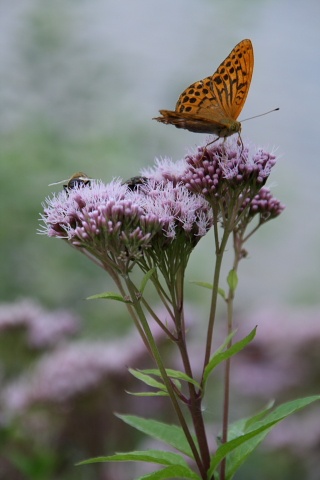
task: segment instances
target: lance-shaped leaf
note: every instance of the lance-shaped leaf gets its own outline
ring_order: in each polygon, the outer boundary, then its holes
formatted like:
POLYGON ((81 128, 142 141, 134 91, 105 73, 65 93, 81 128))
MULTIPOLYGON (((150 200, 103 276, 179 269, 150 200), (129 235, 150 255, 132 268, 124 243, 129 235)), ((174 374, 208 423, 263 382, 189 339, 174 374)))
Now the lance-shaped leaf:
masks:
POLYGON ((142 397, 150 397, 169 396, 169 394, 168 393, 164 391, 148 392, 131 392, 127 390, 125 390, 126 393, 133 396, 142 397))
POLYGON ((226 346, 234 335, 236 332, 232 332, 227 338, 224 343, 214 354, 211 358, 206 367, 204 371, 204 384, 206 383, 210 374, 217 365, 236 354, 252 341, 255 336, 256 332, 256 326, 250 333, 250 334, 238 342, 232 345, 231 347, 224 351, 222 351, 226 346))
MULTIPOLYGON (((201 287, 206 288, 212 290, 213 290, 213 284, 207 282, 197 281, 193 281, 189 283, 191 283, 201 287)), ((222 288, 218 288, 218 292, 221 297, 225 300, 226 298, 225 292, 222 288)))
POLYGON ((135 377, 140 380, 147 385, 152 387, 155 388, 166 391, 166 386, 162 383, 156 380, 151 376, 146 373, 150 373, 151 372, 146 370, 142 371, 138 370, 129 368, 129 372, 135 377))
POLYGON ((195 480, 201 480, 199 476, 192 470, 190 468, 182 456, 172 452, 157 450, 150 450, 146 451, 135 451, 123 453, 118 453, 114 455, 97 457, 80 462, 76 465, 85 465, 94 463, 115 462, 142 461, 140 462, 154 463, 162 465, 168 465, 169 467, 151 473, 137 479, 135 480, 149 479, 151 480, 172 478, 183 478, 195 480))
POLYGON ((156 270, 155 266, 154 268, 150 269, 144 276, 141 282, 140 288, 139 290, 141 294, 142 294, 148 282, 152 276, 156 271, 156 270))
POLYGON ((167 388, 166 387, 163 383, 159 382, 149 375, 147 375, 141 371, 132 369, 129 368, 129 372, 138 379, 140 380, 147 385, 153 387, 151 388, 161 389, 154 392, 134 392, 126 391, 128 394, 136 396, 145 396, 143 397, 152 396, 168 396, 167 388))
MULTIPOLYGON (((166 372, 169 378, 174 379, 185 381, 194 385, 198 388, 200 389, 200 384, 195 380, 183 372, 177 370, 171 369, 166 369, 166 372)), ((156 369, 148 369, 141 371, 147 374, 149 374, 161 377, 161 373, 160 370, 156 369)))
POLYGON ((126 303, 132 303, 131 300, 125 298, 121 295, 115 292, 106 292, 98 294, 97 294, 90 296, 86 298, 87 300, 102 299, 109 299, 118 301, 126 303))
POLYGON ((238 469, 248 456, 261 442, 270 430, 281 421, 297 411, 316 401, 320 400, 320 395, 317 395, 288 402, 277 407, 271 413, 267 414, 264 418, 252 423, 247 418, 245 424, 249 426, 246 432, 221 445, 212 457, 211 464, 209 471, 209 478, 211 477, 223 458, 227 457, 227 480, 231 480, 238 469))
POLYGON ((169 479, 171 480, 176 479, 180 480, 182 479, 201 480, 201 477, 198 475, 188 467, 178 466, 170 466, 163 469, 143 476, 136 479, 137 480, 162 480, 169 479))
MULTIPOLYGON (((128 424, 140 431, 175 448, 179 451, 192 458, 193 458, 193 454, 182 428, 175 425, 171 425, 151 419, 147 419, 140 417, 129 415, 124 415, 116 414, 116 416, 128 424)), ((193 440, 197 446, 197 440, 193 435, 193 440)))
POLYGON ((92 458, 78 463, 77 465, 91 464, 92 463, 130 461, 140 461, 150 463, 154 463, 164 465, 174 465, 187 466, 185 459, 180 455, 176 453, 159 450, 148 450, 146 451, 139 451, 123 452, 108 456, 101 456, 92 458))

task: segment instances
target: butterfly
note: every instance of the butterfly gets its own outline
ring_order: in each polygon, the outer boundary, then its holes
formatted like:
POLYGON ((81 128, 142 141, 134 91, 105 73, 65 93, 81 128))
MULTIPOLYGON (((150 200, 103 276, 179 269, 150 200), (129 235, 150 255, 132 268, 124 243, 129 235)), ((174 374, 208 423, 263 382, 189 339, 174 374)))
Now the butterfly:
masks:
POLYGON ((66 192, 67 193, 71 190, 75 189, 77 187, 91 186, 91 182, 89 178, 85 173, 81 172, 77 172, 70 178, 58 182, 52 183, 49 186, 60 184, 66 182, 68 182, 62 186, 66 192))
POLYGON ((253 72, 254 62, 254 57, 252 43, 248 38, 238 43, 212 76, 207 77, 192 84, 180 95, 176 105, 175 111, 160 110, 161 117, 153 118, 161 123, 168 124, 194 132, 199 133, 215 134, 220 138, 225 138, 236 133, 240 136, 241 124, 237 119, 243 107, 248 94, 253 72))

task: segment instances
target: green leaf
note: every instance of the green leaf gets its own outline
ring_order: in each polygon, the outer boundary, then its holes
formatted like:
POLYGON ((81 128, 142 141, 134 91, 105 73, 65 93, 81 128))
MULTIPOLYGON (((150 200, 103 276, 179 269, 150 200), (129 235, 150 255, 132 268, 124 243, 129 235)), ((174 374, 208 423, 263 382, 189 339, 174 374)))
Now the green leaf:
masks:
POLYGON ((261 433, 258 433, 253 437, 246 442, 241 445, 227 455, 227 472, 226 477, 228 480, 232 479, 235 474, 247 458, 264 439, 273 428, 277 424, 273 424, 268 428, 264 429, 261 433))
POLYGON ((228 427, 228 441, 229 441, 242 435, 249 431, 249 427, 265 417, 268 413, 272 409, 274 405, 274 401, 270 401, 267 406, 256 414, 251 417, 240 419, 235 422, 231 423, 228 427))
POLYGON ((149 375, 145 374, 148 371, 142 371, 129 368, 129 372, 135 377, 140 380, 147 385, 153 387, 153 388, 157 388, 161 390, 167 391, 166 386, 162 383, 159 382, 149 375))
POLYGON ((213 285, 211 283, 199 281, 193 281, 189 282, 191 283, 198 286, 209 289, 213 290, 211 289, 213 289, 213 285))
POLYGON ((227 278, 227 282, 229 287, 233 292, 236 290, 238 283, 238 278, 236 270, 232 269, 231 269, 229 273, 227 278))
POLYGON ((169 394, 168 393, 164 391, 150 392, 131 392, 126 390, 126 393, 133 396, 142 397, 152 397, 165 396, 169 396, 169 394))
POLYGON ((154 267, 148 271, 144 276, 141 282, 140 288, 139 290, 141 294, 142 294, 149 280, 153 275, 156 271, 156 268, 154 267))
POLYGON ((218 288, 218 293, 225 301, 226 299, 226 297, 225 290, 221 288, 218 288))
MULTIPOLYGON (((213 286, 211 283, 199 281, 193 281, 189 283, 191 283, 208 289, 213 290, 213 286)), ((218 292, 221 297, 225 300, 226 298, 225 292, 222 288, 218 288, 218 292)))
POLYGON ((263 419, 267 414, 273 407, 275 402, 273 401, 275 400, 271 400, 264 409, 259 412, 253 416, 246 419, 245 418, 245 422, 244 431, 248 431, 250 427, 250 426, 263 419))
POLYGON ((109 299, 118 301, 126 303, 132 303, 131 300, 127 299, 126 299, 121 295, 115 292, 105 292, 103 293, 102 293, 90 296, 86 298, 87 300, 100 299, 109 299))
POLYGON ((82 465, 94 463, 108 462, 133 461, 140 461, 150 463, 155 463, 163 465, 176 465, 187 466, 187 463, 181 455, 171 452, 164 451, 158 450, 149 450, 145 451, 134 451, 121 453, 117 453, 113 455, 109 456, 102 456, 89 459, 81 462, 76 465, 82 465))
POLYGON ((221 461, 227 456, 227 480, 231 480, 238 469, 248 456, 261 442, 272 428, 281 421, 293 413, 320 399, 320 395, 295 400, 285 403, 276 408, 262 419, 260 419, 254 423, 248 422, 249 426, 247 432, 231 440, 220 446, 212 457, 211 464, 209 471, 209 479, 212 474, 221 461), (232 451, 234 455, 230 455, 232 451))
POLYGON ((164 465, 168 465, 168 467, 146 475, 140 478, 140 480, 145 479, 172 479, 177 478, 181 479, 183 478, 195 480, 202 480, 193 470, 191 470, 182 456, 172 452, 153 450, 149 450, 147 451, 136 451, 124 453, 118 453, 114 455, 97 457, 80 462, 76 465, 85 465, 94 463, 109 462, 116 462, 139 461, 164 465))
MULTIPOLYGON (((238 469, 255 447, 259 445, 266 436, 270 430, 266 430, 252 439, 252 440, 237 448, 234 451, 227 455, 227 473, 234 469, 233 475, 238 469), (251 450, 247 453, 249 444, 250 443, 251 450), (241 459, 241 463, 237 462, 241 459)), ((241 419, 229 425, 228 430, 228 441, 239 437, 244 434, 249 430, 249 426, 265 417, 268 412, 270 411, 274 404, 274 401, 271 401, 265 408, 253 416, 249 418, 241 419)))
POLYGON ((229 343, 235 335, 237 333, 237 329, 236 329, 230 333, 226 338, 222 345, 221 346, 217 348, 212 357, 213 358, 219 353, 226 349, 229 343))
POLYGON ((204 371, 204 384, 206 383, 210 374, 215 367, 222 362, 241 351, 244 347, 252 341, 255 336, 257 326, 250 333, 250 334, 238 342, 237 342, 228 349, 222 352, 221 350, 229 343, 229 341, 236 332, 232 332, 227 338, 224 343, 214 354, 207 365, 204 371))
MULTIPOLYGON (((140 431, 175 448, 191 458, 193 458, 193 454, 182 428, 175 425, 171 425, 151 419, 147 419, 140 417, 129 415, 124 415, 116 414, 116 416, 128 424, 140 431)), ((197 441, 195 437, 192 438, 197 446, 197 441)))
MULTIPOLYGON (((169 378, 173 379, 177 379, 185 381, 194 385, 198 388, 200 389, 200 384, 195 380, 183 372, 172 369, 166 369, 166 372, 169 378)), ((140 371, 147 374, 149 374, 159 376, 161 377, 161 373, 160 370, 156 369, 147 369, 145 370, 140 371)))
POLYGON ((177 479, 181 480, 184 479, 201 480, 201 477, 198 475, 188 467, 178 466, 170 466, 152 473, 143 476, 136 479, 137 480, 150 480, 177 479))

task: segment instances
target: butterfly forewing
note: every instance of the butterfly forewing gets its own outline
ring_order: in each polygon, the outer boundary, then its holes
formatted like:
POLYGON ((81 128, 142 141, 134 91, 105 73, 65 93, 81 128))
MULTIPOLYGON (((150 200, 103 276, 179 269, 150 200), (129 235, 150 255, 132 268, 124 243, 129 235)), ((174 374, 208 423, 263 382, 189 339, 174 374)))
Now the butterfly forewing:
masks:
POLYGON ((196 82, 189 86, 180 96, 177 102, 176 107, 176 112, 183 113, 187 113, 200 114, 201 110, 220 108, 218 102, 211 87, 211 77, 207 77, 204 79, 196 82))
POLYGON ((211 78, 211 87, 213 95, 223 111, 224 111, 226 116, 234 120, 237 119, 245 103, 250 86, 253 72, 254 61, 252 44, 250 40, 243 40, 234 48, 230 54, 221 64, 211 78))
POLYGON ((221 64, 214 74, 190 85, 179 97, 175 111, 160 110, 162 116, 155 119, 165 124, 172 124, 179 128, 184 128, 193 132, 212 133, 222 137, 226 137, 240 131, 242 125, 236 121, 244 105, 249 89, 253 71, 253 48, 250 40, 243 40, 234 48, 230 54, 221 64))

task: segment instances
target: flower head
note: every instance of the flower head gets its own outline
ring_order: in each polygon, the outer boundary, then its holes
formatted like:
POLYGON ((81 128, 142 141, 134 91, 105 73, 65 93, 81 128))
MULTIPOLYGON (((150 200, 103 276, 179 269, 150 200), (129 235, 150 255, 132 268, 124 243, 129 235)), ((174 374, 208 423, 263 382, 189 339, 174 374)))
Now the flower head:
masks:
MULTIPOLYGON (((140 266, 145 270, 144 260, 147 260, 147 265, 156 265, 167 279, 176 273, 178 269, 185 269, 191 252, 195 246, 211 227, 213 220, 212 212, 209 204, 202 196, 191 193, 181 182, 164 180, 160 181, 150 178, 138 189, 130 193, 134 201, 144 210, 156 216, 162 224, 162 229, 152 238, 151 247, 145 254, 140 266)), ((161 178, 156 173, 155 178, 161 178)))
POLYGON ((67 194, 62 192, 52 198, 47 199, 44 205, 44 212, 41 216, 43 223, 42 233, 52 236, 64 238, 75 247, 85 250, 95 257, 104 265, 109 264, 121 271, 130 269, 130 262, 133 262, 142 255, 144 249, 149 248, 151 239, 162 227, 161 221, 154 215, 144 210, 128 196, 128 189, 118 181, 114 181, 106 185, 101 182, 92 181, 90 186, 76 187, 67 194))
POLYGON ((138 192, 133 192, 134 201, 138 204, 145 210, 155 215, 162 222, 162 230, 161 235, 164 243, 170 243, 180 235, 184 235, 187 240, 194 244, 209 230, 212 224, 212 217, 209 204, 204 198, 198 195, 191 194, 182 183, 176 184, 170 181, 157 182, 151 179, 149 179, 138 192))
POLYGON ((215 212, 216 218, 225 226, 229 223, 229 229, 234 230, 241 223, 242 231, 257 213, 261 215, 260 221, 273 218, 281 213, 284 207, 278 200, 274 199, 268 189, 263 188, 276 161, 276 156, 259 147, 253 154, 250 145, 239 145, 237 139, 232 139, 222 140, 205 147, 198 147, 198 151, 186 156, 188 167, 182 175, 181 180, 191 192, 201 194, 209 201, 215 212))
POLYGON ((188 252, 210 228, 212 224, 212 215, 208 203, 203 197, 193 194, 180 184, 165 180, 159 181, 145 177, 139 188, 132 188, 131 184, 123 184, 118 180, 105 185, 101 182, 91 181, 90 185, 76 186, 68 192, 62 192, 47 199, 44 205, 44 212, 41 216, 43 223, 42 233, 66 239, 70 244, 93 255, 104 267, 109 266, 123 273, 128 271, 145 255, 147 250, 158 248, 162 250, 178 240, 186 243, 188 252))
POLYGON ((182 180, 192 192, 203 194, 208 200, 220 198, 224 196, 227 189, 233 188, 240 189, 250 189, 256 191, 262 187, 270 174, 271 170, 275 163, 275 156, 260 148, 253 154, 250 153, 250 149, 248 145, 240 145, 234 138, 223 141, 215 142, 211 145, 204 147, 199 147, 195 154, 187 155, 186 160, 189 167, 182 176, 182 180))
POLYGON ((157 182, 169 181, 175 184, 180 182, 182 176, 188 168, 188 164, 185 158, 174 162, 170 158, 166 157, 161 159, 155 158, 155 167, 148 167, 142 170, 141 173, 148 178, 153 179, 157 182))
POLYGON ((248 204, 249 210, 248 214, 252 217, 258 214, 260 217, 260 223, 264 223, 269 220, 275 218, 281 214, 285 207, 282 203, 273 196, 268 188, 264 187, 251 199, 247 198, 242 206, 243 210, 248 204))

